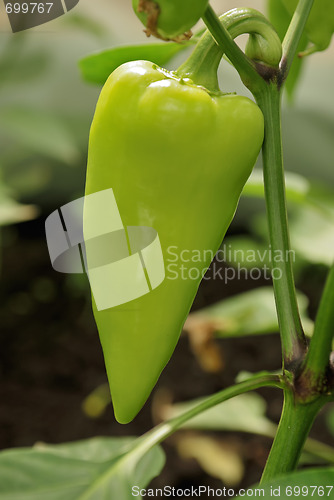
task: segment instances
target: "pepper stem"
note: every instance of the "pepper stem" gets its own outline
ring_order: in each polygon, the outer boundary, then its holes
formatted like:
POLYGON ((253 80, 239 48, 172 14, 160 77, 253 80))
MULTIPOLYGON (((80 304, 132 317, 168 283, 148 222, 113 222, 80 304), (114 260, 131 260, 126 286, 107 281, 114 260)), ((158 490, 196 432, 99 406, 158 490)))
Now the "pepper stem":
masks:
POLYGON ((273 283, 281 336, 283 360, 283 368, 288 368, 302 359, 305 353, 305 339, 300 318, 294 282, 292 260, 287 215, 281 132, 281 95, 276 86, 272 84, 265 87, 265 91, 256 96, 257 103, 263 112, 265 123, 265 137, 262 150, 263 159, 264 181, 270 241, 272 247, 277 254, 281 256, 280 261, 275 263, 275 276, 273 276, 273 283))
MULTIPOLYGON (((258 75, 255 61, 259 61, 271 67, 278 67, 282 52, 281 42, 275 30, 266 18, 259 12, 254 9, 248 8, 243 8, 233 9, 220 16, 218 20, 210 6, 205 13, 203 19, 209 27, 216 21, 220 23, 222 28, 228 31, 229 36, 233 39, 242 34, 251 34, 246 49, 246 55, 238 48, 242 56, 246 61, 249 66, 253 67, 254 74, 258 75)), ((213 37, 208 29, 199 41, 195 49, 188 59, 180 66, 176 72, 179 77, 191 79, 196 84, 204 86, 211 92, 219 92, 217 73, 219 65, 224 53, 222 48, 213 37)))

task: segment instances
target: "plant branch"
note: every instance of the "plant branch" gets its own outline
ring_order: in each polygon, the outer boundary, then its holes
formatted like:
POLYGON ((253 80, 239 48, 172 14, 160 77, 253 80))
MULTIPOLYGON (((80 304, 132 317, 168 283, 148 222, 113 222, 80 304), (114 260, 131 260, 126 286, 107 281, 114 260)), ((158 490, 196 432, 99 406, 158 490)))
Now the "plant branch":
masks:
POLYGON ((263 387, 269 387, 284 388, 286 384, 281 375, 267 373, 256 375, 247 380, 225 389, 210 397, 196 406, 180 415, 175 417, 170 420, 159 425, 138 439, 138 444, 133 452, 143 453, 147 448, 147 451, 157 444, 161 442, 178 430, 185 423, 197 415, 208 409, 232 398, 250 391, 263 387))
POLYGON ((284 403, 281 418, 278 429, 261 479, 261 483, 266 483, 277 478, 277 476, 285 474, 294 470, 297 466, 303 447, 312 425, 315 417, 325 402, 321 397, 309 404, 305 404, 295 403, 293 391, 289 388, 284 391, 284 403))
POLYGON ((292 269, 292 261, 289 238, 285 192, 285 184, 282 149, 281 130, 280 101, 281 97, 276 85, 268 84, 262 93, 256 95, 257 102, 263 113, 265 122, 265 137, 262 152, 263 160, 265 195, 266 200, 270 242, 274 255, 278 256, 273 275, 273 283, 282 344, 283 368, 301 358, 305 350, 305 340, 300 319, 292 269))
POLYGON ((220 93, 217 74, 220 61, 225 53, 235 65, 245 84, 254 91, 265 85, 264 77, 269 78, 277 75, 279 63, 281 59, 282 51, 281 41, 273 27, 263 14, 252 8, 239 8, 230 10, 218 18, 212 9, 208 8, 203 18, 209 29, 205 31, 191 55, 176 71, 177 76, 190 79, 196 84, 203 86, 213 93, 220 93), (245 55, 234 42, 234 38, 246 33, 250 35, 248 41, 245 55))
POLYGON ((303 373, 310 379, 309 382, 315 389, 320 389, 325 382, 325 378, 330 359, 330 355, 332 348, 332 343, 334 335, 334 265, 333 263, 328 275, 317 314, 314 331, 306 357, 303 366, 303 373))
POLYGON ((222 51, 226 54, 239 73, 242 80, 247 87, 251 89, 259 88, 264 85, 264 81, 257 71, 256 66, 252 60, 247 57, 234 41, 227 30, 222 24, 210 5, 206 10, 203 16, 203 20, 215 41, 221 47, 222 51))
POLYGON ((281 82, 285 80, 288 75, 293 60, 297 53, 298 45, 306 24, 310 12, 313 4, 314 0, 300 0, 293 16, 290 24, 283 41, 283 56, 280 64, 281 82))

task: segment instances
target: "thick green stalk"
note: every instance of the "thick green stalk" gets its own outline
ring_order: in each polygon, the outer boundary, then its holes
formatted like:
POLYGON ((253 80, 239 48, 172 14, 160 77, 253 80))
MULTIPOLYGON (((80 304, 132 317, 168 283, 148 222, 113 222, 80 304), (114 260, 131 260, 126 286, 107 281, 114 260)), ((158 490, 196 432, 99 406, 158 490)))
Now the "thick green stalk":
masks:
POLYGON ((323 399, 318 399, 309 404, 304 404, 296 403, 294 399, 294 395, 291 389, 284 390, 284 403, 283 410, 277 433, 272 447, 261 479, 261 483, 266 483, 278 477, 295 469, 298 463, 301 452, 312 425, 315 417, 324 403, 323 399))
POLYGON ((265 89, 256 96, 257 102, 263 113, 265 122, 265 137, 262 152, 263 158, 264 180, 269 230, 270 244, 277 261, 273 270, 273 283, 282 344, 283 366, 288 366, 290 362, 296 361, 303 355, 305 348, 305 340, 299 314, 293 275, 291 254, 288 229, 282 149, 280 105, 281 97, 276 85, 272 83, 267 85, 265 89))
MULTIPOLYGON (((270 78, 275 82, 275 71, 266 82, 257 72, 253 61, 246 57, 234 42, 211 8, 205 12, 203 19, 217 43, 223 48, 226 54, 235 66, 244 82, 253 92, 264 115, 265 121, 265 139, 263 149, 264 175, 266 198, 267 203, 270 239, 271 246, 276 256, 279 255, 280 261, 276 263, 274 288, 282 341, 283 358, 285 365, 300 358, 304 354, 305 346, 305 340, 300 320, 292 270, 292 261, 289 240, 285 195, 284 176, 282 154, 280 108, 280 94, 277 83, 270 82, 270 78)), ((287 44, 288 50, 293 50, 294 45, 301 34, 295 36, 289 35, 293 42, 287 44)), ((308 15, 303 9, 304 18, 298 24, 298 29, 305 24, 308 15)), ((300 0, 303 4, 305 0, 300 0)))
POLYGON ((221 47, 223 51, 228 57, 239 73, 240 77, 248 88, 257 89, 261 88, 263 84, 263 79, 256 70, 256 66, 252 60, 247 57, 233 40, 225 27, 221 23, 218 17, 215 13, 213 9, 209 6, 205 12, 203 18, 203 20, 215 41, 221 47))
MULTIPOLYGON (((264 179, 270 242, 274 255, 280 257, 275 263, 273 282, 282 346, 283 370, 299 364, 305 356, 306 344, 299 314, 293 275, 287 216, 281 133, 281 95, 280 88, 287 76, 297 49, 298 44, 314 0, 300 0, 283 43, 283 55, 278 70, 264 72, 262 67, 245 56, 231 39, 228 33, 220 24, 212 9, 207 10, 203 19, 215 40, 219 44, 238 71, 244 83, 253 93, 263 113, 265 122, 265 135, 263 150, 264 179)), ((296 467, 302 449, 316 414, 324 403, 324 398, 317 395, 307 403, 298 397, 295 403, 295 387, 285 388, 285 401, 280 423, 265 469, 262 480, 267 481, 292 470, 296 467)))
POLYGON ((314 331, 306 358, 303 364, 303 375, 311 386, 315 389, 321 390, 326 382, 325 378, 328 367, 334 334, 334 264, 329 272, 317 314, 314 331))
POLYGON ((313 4, 314 0, 300 0, 283 41, 283 55, 280 66, 281 76, 282 83, 286 79, 297 51, 298 45, 306 24, 310 12, 313 4))
POLYGON ((231 60, 234 56, 241 66, 240 73, 244 76, 254 74, 254 78, 259 82, 259 87, 265 83, 257 72, 255 63, 246 56, 232 40, 245 32, 251 35, 247 48, 252 55, 271 67, 277 67, 281 58, 282 50, 280 39, 267 19, 259 12, 250 8, 240 8, 229 11, 218 18, 209 6, 203 18, 210 29, 204 33, 191 55, 177 70, 176 74, 183 78, 189 78, 195 83, 203 86, 212 92, 219 92, 217 70, 224 53, 222 46, 218 41, 228 40, 229 47, 232 51, 231 60))

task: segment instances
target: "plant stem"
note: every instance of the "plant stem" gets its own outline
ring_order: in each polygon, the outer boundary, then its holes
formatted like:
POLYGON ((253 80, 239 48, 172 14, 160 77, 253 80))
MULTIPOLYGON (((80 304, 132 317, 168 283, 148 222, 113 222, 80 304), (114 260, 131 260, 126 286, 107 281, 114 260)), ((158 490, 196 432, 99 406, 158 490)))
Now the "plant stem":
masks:
MULTIPOLYGON (((202 85, 212 93, 220 93, 219 89, 217 71, 224 52, 222 41, 226 35, 230 44, 227 50, 236 50, 238 62, 242 66, 237 70, 242 73, 247 68, 254 73, 255 65, 239 48, 233 41, 238 36, 246 33, 250 34, 250 39, 247 45, 248 51, 253 54, 254 59, 260 58, 263 63, 262 68, 271 74, 276 72, 282 55, 282 48, 280 39, 267 19, 259 11, 249 8, 232 9, 218 18, 210 7, 204 17, 210 29, 206 30, 189 58, 177 69, 176 74, 182 78, 190 78, 195 84, 202 85), (217 43, 216 39, 221 41, 217 43)), ((264 86, 264 82, 255 70, 256 77, 264 86)), ((228 53, 232 60, 234 52, 228 53)))
POLYGON ((239 73, 242 80, 247 87, 253 89, 260 88, 264 85, 264 81, 257 71, 254 62, 246 56, 234 41, 225 27, 221 23, 218 17, 210 5, 206 10, 203 16, 203 20, 217 44, 219 45, 235 67, 239 73))
POLYGON ((283 55, 280 66, 281 76, 281 83, 285 80, 288 74, 297 51, 298 45, 303 32, 311 9, 313 4, 314 0, 300 0, 293 16, 290 24, 283 41, 283 55))
POLYGON ((281 95, 275 83, 267 84, 265 89, 256 95, 257 102, 263 113, 265 122, 265 137, 262 152, 263 160, 265 195, 266 200, 270 242, 273 255, 277 257, 273 274, 273 283, 282 344, 283 368, 291 362, 298 360, 302 355, 305 349, 305 340, 300 319, 293 276, 291 252, 290 248, 287 217, 282 149, 280 106, 281 95))
MULTIPOLYGON (((238 71, 242 80, 252 92, 264 115, 265 129, 265 137, 262 151, 263 157, 264 181, 270 242, 275 260, 275 268, 273 272, 273 283, 282 345, 283 371, 299 366, 305 355, 306 342, 301 323, 295 289, 288 229, 281 133, 281 87, 288 74, 310 11, 314 0, 300 0, 283 43, 283 56, 279 66, 279 70, 260 74, 260 68, 237 47, 210 7, 202 18, 216 41, 222 48, 238 71)), ((318 393, 308 402, 295 396, 296 386, 286 387, 284 394, 284 405, 279 427, 261 481, 267 481, 292 470, 296 467, 302 449, 314 419, 324 402, 324 397, 318 393)), ((329 285, 329 290, 323 307, 327 314, 327 319, 319 321, 319 330, 328 332, 330 323, 334 317, 334 313, 329 314, 329 305, 334 296, 334 276, 333 285, 329 285)), ((311 353, 309 358, 317 366, 324 363, 325 353, 311 353)), ((324 350, 328 356, 329 333, 327 335, 324 350)))
POLYGON ((316 415, 325 402, 320 398, 309 404, 305 404, 295 403, 293 392, 289 389, 284 390, 284 404, 280 422, 261 480, 261 483, 269 482, 277 477, 293 470, 296 468, 303 447, 316 415))
POLYGON ((320 388, 324 380, 328 366, 332 347, 332 342, 334 335, 334 264, 330 269, 317 314, 314 331, 306 358, 303 364, 303 373, 309 377, 311 382, 316 388, 320 388))
POLYGON ((243 382, 231 386, 208 398, 204 401, 182 414, 173 418, 169 421, 162 423, 138 439, 138 445, 133 451, 143 453, 146 449, 148 450, 168 437, 180 428, 185 423, 200 413, 227 400, 244 393, 255 390, 262 387, 271 387, 284 388, 286 384, 282 377, 276 374, 259 374, 243 382))
MULTIPOLYGON (((260 76, 254 64, 239 48, 234 42, 225 28, 210 6, 206 11, 203 19, 215 40, 224 50, 226 54, 237 69, 246 86, 252 91, 264 115, 265 123, 265 137, 263 149, 264 176, 266 199, 268 210, 269 231, 271 247, 274 253, 279 259, 276 268, 277 277, 274 281, 274 289, 282 342, 283 368, 291 362, 298 360, 305 353, 305 340, 299 315, 293 276, 291 253, 289 242, 282 153, 280 107, 281 96, 277 83, 279 77, 275 80, 275 73, 272 74, 268 82, 260 76)), ((299 41, 300 29, 305 24, 309 10, 305 9, 305 0, 300 0, 298 11, 302 21, 295 22, 299 17, 294 18, 294 30, 298 29, 297 35, 290 29, 287 41, 285 56, 289 62, 295 43, 299 41)))

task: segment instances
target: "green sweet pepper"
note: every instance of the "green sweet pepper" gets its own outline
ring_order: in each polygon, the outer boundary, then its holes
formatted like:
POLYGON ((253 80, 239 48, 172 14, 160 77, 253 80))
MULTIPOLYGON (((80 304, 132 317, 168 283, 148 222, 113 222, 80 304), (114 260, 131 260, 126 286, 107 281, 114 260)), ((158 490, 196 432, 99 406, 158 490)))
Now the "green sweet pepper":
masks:
MULTIPOLYGON (((104 309, 98 308, 93 288, 93 308, 103 350, 116 419, 123 424, 131 421, 142 407, 173 352, 203 276, 219 246, 234 215, 242 189, 250 174, 263 142, 264 130, 263 116, 257 105, 248 98, 219 92, 217 70, 223 52, 207 32, 189 58, 176 72, 169 72, 148 61, 137 61, 123 64, 110 75, 100 95, 90 133, 86 189, 86 196, 111 188, 122 220, 122 225, 130 231, 130 226, 153 228, 158 234, 165 266, 165 279, 148 293, 127 302, 104 309)), ((252 9, 227 12, 220 20, 234 37, 243 32, 244 28, 258 36, 262 30, 267 37, 268 21, 252 9)), ((84 217, 84 235, 88 235, 87 227, 93 227, 111 215, 102 209, 96 221, 86 209, 84 217)), ((279 63, 281 52, 280 40, 274 35, 275 65, 279 63)), ((124 288, 123 278, 109 284, 106 293, 118 286, 124 288)), ((133 247, 128 233, 127 259, 133 258, 133 247)), ((88 270, 94 258, 86 243, 88 270)), ((138 275, 133 272, 133 283, 138 282, 138 275)), ((263 54, 263 44, 259 43, 259 53, 263 54)), ((267 57, 272 62, 271 52, 267 57)))
POLYGON ((249 98, 232 95, 212 95, 205 89, 171 75, 147 61, 125 63, 114 71, 106 83, 100 95, 90 133, 86 194, 90 194, 109 188, 113 189, 124 225, 153 227, 159 235, 166 266, 166 277, 161 285, 149 293, 129 303, 101 311, 93 307, 103 349, 116 418, 120 423, 127 423, 133 419, 145 402, 173 351, 205 270, 210 264, 209 250, 216 252, 232 219, 243 187, 250 174, 263 140, 263 117, 258 107, 249 98), (172 249, 178 254, 187 274, 191 268, 196 268, 195 279, 170 276, 167 268, 172 249), (182 262, 181 256, 184 249, 189 255, 195 251, 203 256, 200 262, 182 262))
POLYGON ((133 0, 133 7, 136 14, 146 28, 146 32, 148 36, 152 34, 157 37, 166 40, 170 40, 181 41, 190 37, 192 32, 188 32, 197 22, 203 14, 210 0, 133 0))

